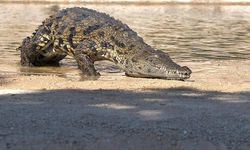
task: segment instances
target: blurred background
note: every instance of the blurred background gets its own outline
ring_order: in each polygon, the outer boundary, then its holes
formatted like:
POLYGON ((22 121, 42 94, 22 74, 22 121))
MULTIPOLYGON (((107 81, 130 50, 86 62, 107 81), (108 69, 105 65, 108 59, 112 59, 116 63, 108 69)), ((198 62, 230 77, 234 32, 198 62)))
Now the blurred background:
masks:
POLYGON ((173 2, 190 3, 241 3, 250 2, 249 0, 0 0, 2 1, 11 2, 9 1, 18 2, 22 2, 24 1, 29 2, 33 2, 37 1, 44 2, 48 1, 51 2, 136 2, 153 3, 159 3, 168 2, 173 3, 173 2))

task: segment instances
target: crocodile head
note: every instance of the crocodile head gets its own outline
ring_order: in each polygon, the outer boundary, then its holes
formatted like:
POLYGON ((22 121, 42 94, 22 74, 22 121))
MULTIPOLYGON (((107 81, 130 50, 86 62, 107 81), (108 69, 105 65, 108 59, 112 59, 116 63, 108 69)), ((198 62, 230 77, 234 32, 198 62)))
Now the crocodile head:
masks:
POLYGON ((137 35, 137 33, 131 30, 128 26, 123 24, 119 26, 112 24, 114 27, 107 29, 110 29, 106 35, 113 35, 109 39, 111 45, 113 45, 113 49, 109 51, 107 59, 111 60, 117 64, 122 70, 124 70, 127 76, 135 77, 156 78, 160 78, 172 80, 184 80, 190 78, 192 71, 188 67, 184 66, 182 67, 174 62, 172 60, 168 55, 161 51, 153 49, 152 47, 145 43, 143 39, 137 35))
POLYGON ((136 77, 156 78, 160 78, 172 80, 184 80, 190 78, 190 76, 192 72, 187 66, 182 66, 182 67, 174 62, 173 62, 171 58, 163 52, 159 51, 145 51, 139 55, 134 55, 136 56, 132 57, 128 63, 129 68, 126 72, 126 75, 136 77))

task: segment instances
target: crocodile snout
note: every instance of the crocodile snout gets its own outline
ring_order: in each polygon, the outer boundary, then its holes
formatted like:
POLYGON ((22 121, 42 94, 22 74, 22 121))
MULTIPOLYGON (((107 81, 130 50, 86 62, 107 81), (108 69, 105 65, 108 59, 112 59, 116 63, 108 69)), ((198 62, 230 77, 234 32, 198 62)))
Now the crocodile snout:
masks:
POLYGON ((177 73, 181 80, 182 79, 186 79, 190 78, 192 72, 191 69, 190 70, 187 66, 183 66, 183 67, 180 68, 182 69, 177 70, 177 73))
POLYGON ((187 66, 183 66, 182 69, 184 70, 185 74, 186 75, 190 76, 192 72, 191 69, 190 70, 187 66))

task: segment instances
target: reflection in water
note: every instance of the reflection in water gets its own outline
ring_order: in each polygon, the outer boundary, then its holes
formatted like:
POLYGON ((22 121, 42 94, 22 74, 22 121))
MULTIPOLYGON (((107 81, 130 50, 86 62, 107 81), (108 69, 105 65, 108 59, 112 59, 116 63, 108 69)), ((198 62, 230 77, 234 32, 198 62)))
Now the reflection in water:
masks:
MULTIPOLYGON (((180 5, 158 5, 154 6, 132 5, 79 5, 83 7, 93 8, 103 12, 106 12, 126 23, 133 29, 138 32, 139 35, 143 37, 146 42, 156 48, 168 52, 175 61, 180 62, 184 61, 188 62, 199 61, 203 61, 239 59, 248 59, 250 56, 250 6, 224 6, 180 5)), ((0 63, 11 65, 18 67, 17 63, 19 62, 19 53, 15 50, 19 45, 24 37, 30 35, 45 18, 62 8, 76 6, 74 5, 54 5, 50 4, 46 5, 38 4, 0 4, 1 9, 0 10, 0 49, 1 53, 0 58, 0 63)), ((71 67, 71 68, 76 66, 74 61, 70 59, 67 59, 62 62, 64 66, 71 67)))

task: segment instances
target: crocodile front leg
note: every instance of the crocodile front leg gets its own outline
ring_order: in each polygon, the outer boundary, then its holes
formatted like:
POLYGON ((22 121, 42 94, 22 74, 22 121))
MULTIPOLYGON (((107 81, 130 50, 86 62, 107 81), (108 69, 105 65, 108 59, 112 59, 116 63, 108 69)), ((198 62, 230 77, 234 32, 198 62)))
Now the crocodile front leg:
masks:
POLYGON ((94 66, 94 60, 91 59, 90 56, 83 52, 89 51, 88 50, 88 48, 86 47, 83 47, 83 44, 79 44, 79 46, 75 49, 75 53, 74 56, 78 64, 79 69, 82 71, 84 77, 92 77, 96 76, 96 77, 100 76, 100 73, 96 71, 95 67, 94 66), (84 50, 82 49, 84 48, 84 50))

